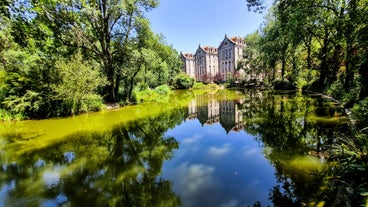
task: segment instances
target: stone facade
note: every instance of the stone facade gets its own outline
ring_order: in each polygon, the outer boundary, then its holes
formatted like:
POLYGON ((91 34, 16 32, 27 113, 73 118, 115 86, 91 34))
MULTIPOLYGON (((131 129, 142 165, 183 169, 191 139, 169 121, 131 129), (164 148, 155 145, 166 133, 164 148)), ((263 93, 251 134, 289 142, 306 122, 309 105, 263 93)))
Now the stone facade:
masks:
MULTIPOLYGON (((243 48, 245 47, 245 43, 243 38, 239 37, 236 37, 228 38, 226 34, 225 37, 221 43, 218 49, 219 53, 218 52, 219 60, 219 70, 220 76, 223 81, 227 80, 227 79, 230 75, 234 75, 238 62, 243 58, 243 48)), ((240 70, 241 71, 237 71, 238 75, 243 75, 244 72, 240 70)))
MULTIPOLYGON (((181 57, 183 62, 183 72, 187 73, 190 77, 195 77, 196 81, 205 82, 212 82, 214 81, 219 82, 226 81, 230 75, 234 75, 237 65, 238 61, 242 59, 243 53, 243 49, 245 45, 244 39, 240 37, 234 37, 228 38, 226 34, 225 37, 218 48, 210 46, 199 46, 196 51, 195 55, 188 53, 185 54, 181 53, 181 57)), ((242 75, 243 71, 237 71, 237 75, 242 75)))
POLYGON ((184 53, 186 54, 181 53, 181 58, 183 62, 183 64, 182 71, 187 74, 191 77, 194 78, 196 77, 195 68, 195 58, 193 54, 189 53, 184 53))
POLYGON ((206 82, 211 82, 213 79, 214 74, 218 73, 218 53, 217 48, 209 46, 199 46, 195 54, 195 65, 196 79, 197 81, 206 82))

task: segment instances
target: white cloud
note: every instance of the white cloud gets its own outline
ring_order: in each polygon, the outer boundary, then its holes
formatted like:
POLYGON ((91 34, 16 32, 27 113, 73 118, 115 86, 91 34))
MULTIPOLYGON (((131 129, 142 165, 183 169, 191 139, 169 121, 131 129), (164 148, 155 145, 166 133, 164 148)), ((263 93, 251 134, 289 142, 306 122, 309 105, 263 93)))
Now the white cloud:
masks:
POLYGON ((213 182, 212 176, 215 170, 215 168, 211 166, 207 166, 200 164, 198 164, 190 165, 186 162, 180 165, 177 169, 175 174, 177 174, 176 177, 178 177, 182 178, 179 183, 180 187, 185 194, 195 194, 199 191, 203 190, 203 188, 206 188, 210 186, 213 182))
POLYGON ((181 144, 183 144, 187 145, 192 144, 202 139, 204 137, 201 135, 197 135, 199 134, 192 136, 194 137, 184 138, 181 142, 181 144))
POLYGON ((232 146, 228 143, 226 144, 225 144, 220 147, 211 147, 208 152, 210 152, 208 153, 212 156, 222 156, 226 154, 226 153, 230 151, 230 146, 232 146))
POLYGON ((250 148, 252 149, 247 149, 244 151, 246 156, 251 156, 256 154, 257 152, 257 148, 250 148))

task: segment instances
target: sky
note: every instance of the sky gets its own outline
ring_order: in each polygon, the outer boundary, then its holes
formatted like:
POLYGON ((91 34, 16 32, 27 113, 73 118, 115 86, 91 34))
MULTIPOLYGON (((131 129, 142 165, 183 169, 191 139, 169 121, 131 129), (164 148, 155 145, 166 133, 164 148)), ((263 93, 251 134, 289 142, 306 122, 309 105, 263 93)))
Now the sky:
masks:
POLYGON ((252 33, 258 29, 263 21, 264 14, 258 14, 248 10, 246 4, 246 0, 161 0, 159 6, 148 13, 147 16, 151 23, 152 30, 158 34, 163 34, 168 44, 172 45, 178 52, 187 52, 194 53, 199 45, 206 46, 208 45, 218 47, 226 33, 229 37, 236 36, 240 36, 244 37, 248 34, 252 33))

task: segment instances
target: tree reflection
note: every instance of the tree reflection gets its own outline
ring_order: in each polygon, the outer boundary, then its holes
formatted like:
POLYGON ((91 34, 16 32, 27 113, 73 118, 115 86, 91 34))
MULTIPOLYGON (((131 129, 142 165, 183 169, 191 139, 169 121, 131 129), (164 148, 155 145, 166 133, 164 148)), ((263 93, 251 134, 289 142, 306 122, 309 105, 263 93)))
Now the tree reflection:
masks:
POLYGON ((323 164, 324 156, 328 156, 325 152, 334 141, 335 133, 345 131, 347 126, 340 123, 336 116, 341 113, 341 109, 328 106, 326 108, 326 101, 301 95, 291 96, 286 94, 278 95, 263 93, 263 98, 253 93, 244 103, 242 106, 247 124, 245 130, 249 133, 256 135, 258 140, 263 146, 264 151, 267 158, 274 166, 276 170, 276 175, 279 184, 274 187, 270 193, 270 198, 275 206, 302 206, 308 204, 315 204, 321 201, 322 195, 322 190, 325 186, 325 169, 323 164), (314 117, 319 117, 323 115, 324 119, 314 117))
POLYGON ((180 206, 180 200, 172 190, 172 185, 169 181, 158 178, 164 161, 171 158, 174 150, 178 148, 178 143, 174 137, 165 137, 164 132, 183 121, 185 111, 175 110, 158 116, 132 122, 127 124, 116 126, 112 130, 101 132, 88 132, 75 134, 69 137, 67 141, 22 155, 16 162, 7 165, 4 160, 1 175, 0 187, 6 192, 5 206, 25 206, 60 205, 64 204, 72 206, 180 206))

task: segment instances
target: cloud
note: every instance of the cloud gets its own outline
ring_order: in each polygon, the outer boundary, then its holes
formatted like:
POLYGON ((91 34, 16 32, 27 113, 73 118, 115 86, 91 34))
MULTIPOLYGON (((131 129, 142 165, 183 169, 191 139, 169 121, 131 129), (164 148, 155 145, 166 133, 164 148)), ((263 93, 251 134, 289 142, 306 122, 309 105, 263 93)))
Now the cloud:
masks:
POLYGON ((259 152, 261 151, 260 150, 259 147, 246 145, 242 147, 241 150, 243 154, 243 155, 248 156, 256 156, 258 154, 263 154, 259 152))
POLYGON ((226 144, 224 144, 220 147, 211 147, 208 152, 210 152, 208 153, 212 156, 222 156, 226 154, 226 153, 230 151, 230 144, 228 143, 226 144))
POLYGON ((181 142, 181 144, 190 145, 188 144, 193 144, 193 143, 198 141, 202 139, 204 137, 201 135, 197 135, 199 134, 192 136, 194 137, 184 138, 181 142))
POLYGON ((195 194, 200 191, 204 188, 210 187, 210 186, 213 182, 214 184, 212 176, 215 170, 215 168, 211 166, 207 166, 200 164, 196 164, 190 165, 186 162, 180 165, 177 169, 176 173, 178 177, 182 178, 179 183, 181 189, 187 194, 195 194))
POLYGON ((250 148, 252 149, 247 149, 244 151, 246 156, 251 156, 257 154, 257 148, 250 148))

